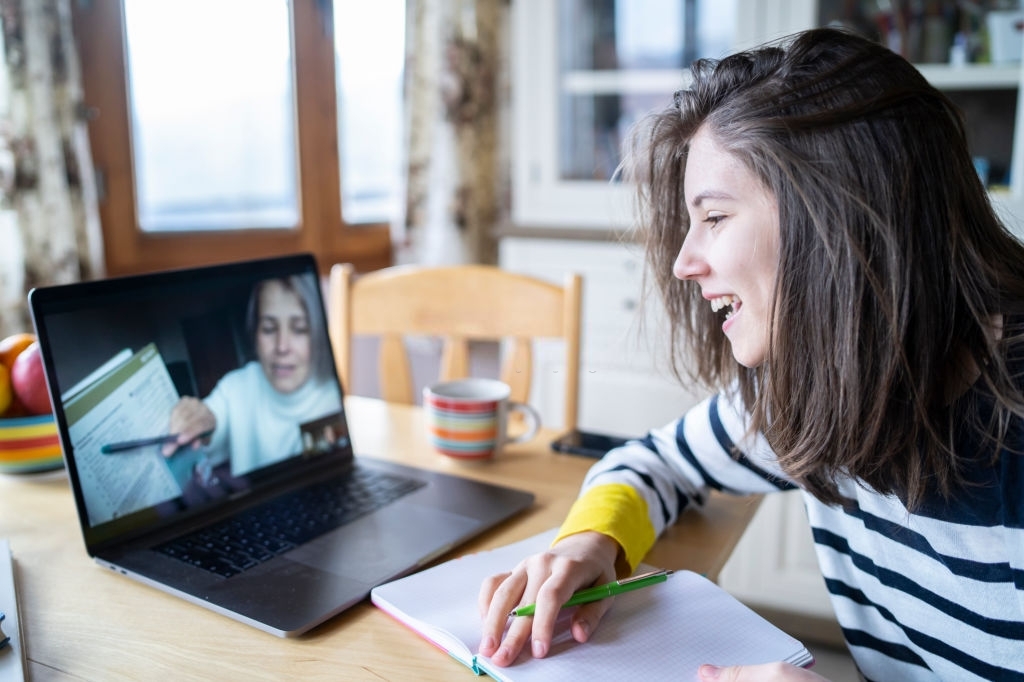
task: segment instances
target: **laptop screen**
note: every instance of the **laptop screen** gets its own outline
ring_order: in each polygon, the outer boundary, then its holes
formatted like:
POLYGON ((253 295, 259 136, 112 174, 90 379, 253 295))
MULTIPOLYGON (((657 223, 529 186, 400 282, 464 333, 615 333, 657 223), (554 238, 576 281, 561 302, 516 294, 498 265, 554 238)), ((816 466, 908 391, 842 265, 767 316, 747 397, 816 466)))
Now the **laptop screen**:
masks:
POLYGON ((218 504, 245 497, 277 481, 327 462, 352 460, 352 452, 327 330, 319 276, 313 257, 305 255, 37 289, 29 295, 71 480, 88 544, 166 524, 218 504))

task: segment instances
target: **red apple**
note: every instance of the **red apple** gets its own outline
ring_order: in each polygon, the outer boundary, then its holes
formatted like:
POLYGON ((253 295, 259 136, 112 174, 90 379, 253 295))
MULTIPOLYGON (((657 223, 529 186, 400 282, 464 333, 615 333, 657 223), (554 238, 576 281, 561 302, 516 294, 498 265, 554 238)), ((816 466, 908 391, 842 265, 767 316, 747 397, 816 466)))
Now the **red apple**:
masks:
POLYGON ((50 404, 40 350, 38 342, 33 342, 15 358, 11 371, 11 381, 15 394, 22 404, 33 414, 47 414, 51 412, 50 404))

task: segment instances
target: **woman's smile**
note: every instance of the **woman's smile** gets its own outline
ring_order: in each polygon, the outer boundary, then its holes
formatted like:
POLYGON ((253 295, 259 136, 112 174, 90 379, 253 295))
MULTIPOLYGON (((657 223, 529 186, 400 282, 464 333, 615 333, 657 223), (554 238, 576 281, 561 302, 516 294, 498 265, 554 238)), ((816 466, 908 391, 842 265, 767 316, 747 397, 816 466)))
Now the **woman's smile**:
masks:
POLYGON ((713 312, 721 317, 723 331, 730 341, 734 358, 744 366, 756 367, 765 361, 770 338, 772 307, 779 252, 779 229, 777 205, 774 198, 754 174, 735 156, 721 147, 705 128, 701 128, 691 140, 686 165, 684 192, 689 218, 688 231, 673 268, 676 278, 694 280, 700 287, 713 312))

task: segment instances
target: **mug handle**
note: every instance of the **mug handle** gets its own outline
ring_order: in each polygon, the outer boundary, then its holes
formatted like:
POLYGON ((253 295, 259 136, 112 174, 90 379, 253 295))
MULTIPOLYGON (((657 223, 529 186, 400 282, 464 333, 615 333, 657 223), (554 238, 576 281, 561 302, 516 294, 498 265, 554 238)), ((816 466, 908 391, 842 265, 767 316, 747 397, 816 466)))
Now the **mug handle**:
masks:
POLYGON ((508 412, 520 412, 523 416, 527 425, 526 431, 514 437, 508 437, 505 443, 518 443, 532 439, 537 433, 540 427, 540 417, 538 412, 529 404, 512 401, 508 401, 508 412))

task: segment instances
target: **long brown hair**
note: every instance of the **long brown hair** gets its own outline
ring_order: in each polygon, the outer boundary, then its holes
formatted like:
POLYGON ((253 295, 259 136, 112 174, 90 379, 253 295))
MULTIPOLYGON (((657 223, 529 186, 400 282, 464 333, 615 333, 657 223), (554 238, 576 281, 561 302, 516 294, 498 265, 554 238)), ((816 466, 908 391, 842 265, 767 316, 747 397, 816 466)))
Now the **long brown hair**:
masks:
POLYGON ((677 375, 685 357, 693 379, 718 388, 737 387, 752 416, 752 428, 763 431, 787 474, 824 502, 841 502, 836 483, 848 475, 884 494, 896 493, 914 507, 930 489, 949 496, 960 483, 960 463, 979 453, 955 453, 954 434, 963 421, 999 452, 1011 417, 1024 414, 1019 381, 1005 363, 1009 347, 1021 348, 1023 329, 1004 326, 1000 340, 991 320, 1017 318, 1024 310, 1024 247, 1001 223, 973 166, 959 110, 909 63, 885 47, 845 31, 816 28, 780 42, 718 60, 699 60, 691 67, 692 85, 676 94, 675 103, 637 128, 624 170, 637 185, 649 273, 668 309, 677 375), (682 190, 689 141, 701 125, 754 173, 777 200, 781 248, 767 361, 760 368, 746 369, 733 359, 718 316, 701 297, 698 285, 672 277, 672 265, 689 228, 682 190), (980 371, 977 386, 995 398, 994 416, 982 418, 980 410, 953 400, 980 371))

